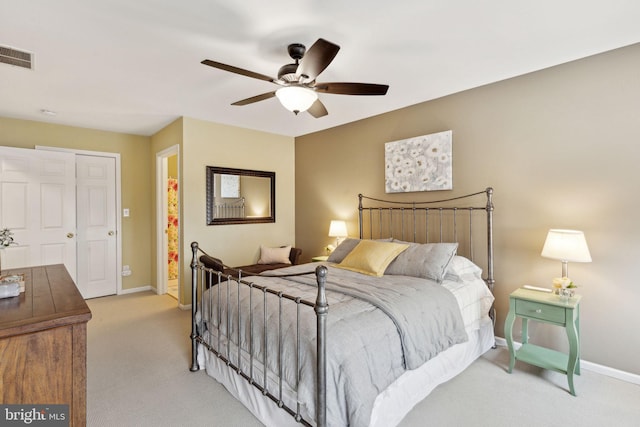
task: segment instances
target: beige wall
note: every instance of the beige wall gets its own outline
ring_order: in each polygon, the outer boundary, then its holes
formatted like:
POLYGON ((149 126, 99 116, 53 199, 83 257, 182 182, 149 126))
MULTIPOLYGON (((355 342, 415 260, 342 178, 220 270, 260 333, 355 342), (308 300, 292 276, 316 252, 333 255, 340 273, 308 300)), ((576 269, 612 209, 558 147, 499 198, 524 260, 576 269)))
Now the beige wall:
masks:
MULTIPOLYGON (((223 259, 228 265, 241 265, 257 262, 260 244, 275 246, 295 243, 294 138, 185 118, 178 119, 151 137, 145 137, 30 121, 0 118, 0 145, 28 148, 42 145, 75 149, 121 153, 122 207, 130 209, 131 217, 122 219, 123 263, 131 266, 132 275, 123 279, 123 290, 146 286, 156 287, 156 154, 174 145, 180 145, 179 178, 181 191, 182 261, 180 274, 184 285, 190 283, 190 243, 197 240, 204 250, 223 259), (206 226, 205 191, 205 169, 207 165, 271 171, 276 171, 276 224, 206 226)), ((189 286, 183 286, 180 303, 190 304, 189 286)))
POLYGON ((24 148, 33 148, 37 145, 49 146, 81 150, 120 153, 121 161, 122 207, 130 209, 131 217, 122 218, 122 263, 129 265, 133 274, 122 278, 122 286, 124 290, 150 285, 150 232, 149 222, 151 202, 149 191, 151 175, 148 161, 150 150, 149 138, 145 137, 38 122, 4 118, 0 117, 0 145, 24 148))
MULTIPOLYGON (((179 176, 182 167, 180 160, 182 156, 181 151, 183 140, 183 119, 179 118, 152 136, 149 160, 150 176, 150 214, 151 240, 149 257, 151 264, 151 271, 152 285, 155 289, 157 285, 157 214, 156 180, 158 172, 156 166, 157 158, 157 154, 173 146, 178 145, 180 146, 178 158, 175 162, 169 162, 168 165, 168 174, 178 178, 178 183, 179 193, 182 189, 182 183, 179 176), (172 167, 171 163, 176 163, 172 167)), ((179 202, 179 230, 182 234, 182 225, 183 205, 181 199, 179 202)), ((180 278, 184 277, 184 272, 181 266, 179 273, 180 278)), ((180 253, 185 254, 182 240, 181 245, 180 253)))
MULTIPOLYGON (((334 240, 326 235, 330 219, 346 219, 351 236, 357 234, 357 193, 384 197, 384 142, 453 129, 453 159, 454 191, 412 194, 418 197, 436 198, 481 190, 490 185, 495 188, 495 241, 496 305, 498 312, 497 334, 502 337, 509 292, 527 283, 550 287, 550 279, 560 275, 560 262, 542 258, 540 254, 548 228, 576 228, 585 232, 593 260, 590 264, 569 263, 569 271, 583 297, 581 309, 582 358, 586 360, 637 374, 640 370, 636 356, 640 351, 637 328, 640 318, 635 302, 640 300, 635 264, 640 256, 640 229, 637 218, 640 205, 638 194, 640 147, 640 79, 640 44, 461 93, 296 139, 296 242, 303 249, 305 259, 322 254, 322 247, 334 240)), ((564 348, 567 339, 559 329, 543 325, 529 329, 533 341, 564 348)))
MULTIPOLYGON (((295 244, 295 225, 294 138, 288 137, 192 119, 184 118, 184 128, 181 171, 182 195, 183 206, 187 207, 183 212, 183 262, 184 280, 190 280, 190 243, 195 240, 207 253, 220 258, 228 265, 244 265, 254 263, 258 260, 260 245, 278 246, 282 245, 295 244), (216 166, 276 172, 276 222, 263 224, 229 225, 206 226, 206 166, 216 166)), ((192 298, 183 292, 183 301, 188 304, 192 298)), ((188 286, 183 286, 184 291, 188 292, 188 286)))
POLYGON ((167 169, 168 177, 173 178, 178 178, 178 156, 176 155, 172 155, 174 156, 170 156, 167 160, 167 169))

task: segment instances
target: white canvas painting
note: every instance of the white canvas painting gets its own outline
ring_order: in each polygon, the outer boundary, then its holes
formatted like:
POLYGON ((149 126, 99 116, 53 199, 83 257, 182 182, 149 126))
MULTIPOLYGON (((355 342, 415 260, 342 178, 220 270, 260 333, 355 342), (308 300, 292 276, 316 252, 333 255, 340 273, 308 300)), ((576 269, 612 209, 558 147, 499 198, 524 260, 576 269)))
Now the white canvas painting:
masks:
POLYGON ((224 175, 220 175, 221 189, 221 198, 240 198, 240 175, 224 175))
POLYGON ((452 190, 452 130, 407 139, 385 143, 385 189, 386 193, 446 190, 452 190))

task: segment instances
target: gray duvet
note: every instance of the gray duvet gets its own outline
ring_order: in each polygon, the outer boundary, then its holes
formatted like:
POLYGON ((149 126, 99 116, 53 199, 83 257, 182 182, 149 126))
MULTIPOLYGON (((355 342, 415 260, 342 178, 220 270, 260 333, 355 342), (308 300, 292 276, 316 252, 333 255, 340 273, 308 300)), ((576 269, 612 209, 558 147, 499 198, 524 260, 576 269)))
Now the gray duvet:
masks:
MULTIPOLYGON (((327 320, 327 423, 331 426, 367 426, 376 396, 407 370, 416 368, 452 345, 466 341, 467 337, 456 299, 450 292, 434 281, 403 276, 371 277, 329 266, 327 281, 327 297, 329 305, 327 320)), ((296 309, 283 302, 284 314, 280 322, 277 309, 279 302, 277 297, 268 298, 267 317, 267 357, 266 364, 273 373, 283 372, 285 401, 294 408, 297 399, 311 422, 314 416, 315 350, 315 314, 310 307, 302 307, 299 323, 295 320, 296 309), (295 332, 299 326, 302 336, 300 357, 297 361, 295 332), (299 382, 298 396, 291 395, 299 382), (278 357, 278 347, 282 356, 278 357)), ((204 297, 204 302, 220 298, 224 304, 229 298, 232 316, 227 317, 226 311, 213 309, 213 319, 208 324, 210 344, 214 347, 220 346, 219 351, 237 364, 238 335, 242 351, 240 365, 248 375, 252 369, 254 378, 263 385, 262 367, 264 363, 264 318, 262 292, 253 289, 251 297, 247 289, 241 289, 239 297, 235 285, 222 284, 204 297), (251 303, 254 308, 252 328, 247 307, 251 303), (239 298, 241 310, 239 317, 235 309, 239 298), (227 346, 227 335, 232 342, 227 346)), ((283 278, 251 277, 252 281, 311 301, 315 300, 316 290, 315 274, 305 276, 283 278)), ((267 273, 271 275, 306 271, 314 268, 318 264, 305 264, 267 273)), ((279 392, 274 373, 267 382, 270 392, 277 396, 279 392)))

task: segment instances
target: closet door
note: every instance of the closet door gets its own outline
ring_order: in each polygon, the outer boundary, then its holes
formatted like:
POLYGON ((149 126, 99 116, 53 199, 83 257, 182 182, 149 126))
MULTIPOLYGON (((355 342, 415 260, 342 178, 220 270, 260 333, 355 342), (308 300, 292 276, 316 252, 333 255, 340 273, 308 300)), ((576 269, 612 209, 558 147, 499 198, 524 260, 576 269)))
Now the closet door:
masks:
POLYGON ((0 227, 10 229, 14 234, 14 239, 17 245, 2 249, 2 269, 51 264, 64 264, 72 278, 76 280, 76 212, 75 177, 75 155, 69 153, 41 151, 8 147, 0 147, 0 227))
POLYGON ((115 158, 89 155, 76 155, 77 175, 78 255, 78 275, 77 286, 84 298, 92 298, 102 296, 117 294, 117 262, 116 185, 115 158))

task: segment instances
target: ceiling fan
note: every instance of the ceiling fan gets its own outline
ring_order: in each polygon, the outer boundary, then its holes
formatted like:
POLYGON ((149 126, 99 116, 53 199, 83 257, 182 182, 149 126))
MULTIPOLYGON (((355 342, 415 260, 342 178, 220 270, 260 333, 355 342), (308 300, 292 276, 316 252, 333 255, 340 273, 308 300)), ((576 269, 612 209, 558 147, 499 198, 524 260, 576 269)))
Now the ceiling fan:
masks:
POLYGON ((296 114, 303 111, 308 111, 313 117, 318 118, 328 114, 326 108, 318 98, 318 93, 323 93, 347 95, 386 95, 389 85, 362 83, 347 83, 343 82, 323 83, 316 82, 317 77, 332 61, 340 49, 338 45, 320 38, 307 50, 304 45, 297 43, 288 45, 288 53, 295 63, 283 65, 279 70, 277 79, 272 77, 233 66, 206 59, 201 62, 202 64, 230 72, 253 78, 270 82, 282 87, 278 89, 235 102, 231 105, 241 106, 272 98, 277 97, 284 107, 296 114))

